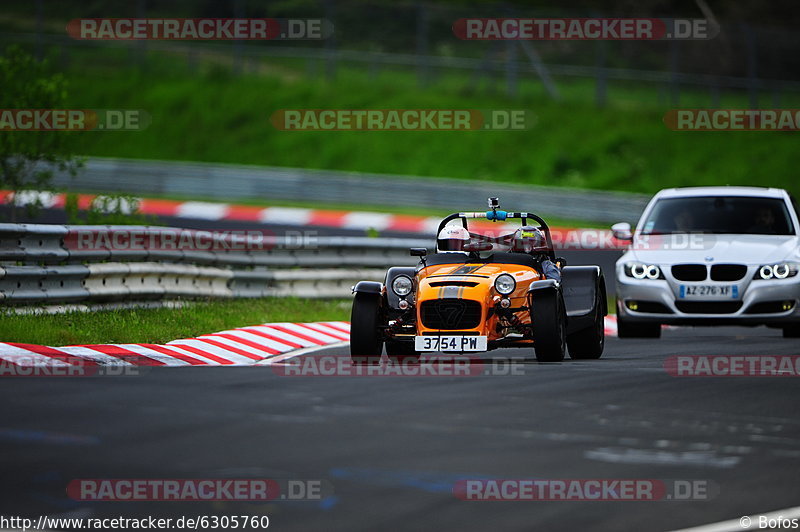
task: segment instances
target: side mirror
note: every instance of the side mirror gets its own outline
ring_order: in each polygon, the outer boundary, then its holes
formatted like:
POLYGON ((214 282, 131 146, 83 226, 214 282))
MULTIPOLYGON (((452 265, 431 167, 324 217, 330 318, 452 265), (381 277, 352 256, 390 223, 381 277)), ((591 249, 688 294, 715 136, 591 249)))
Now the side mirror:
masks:
POLYGON ((633 240, 633 236, 630 223, 625 222, 614 224, 611 228, 612 233, 614 237, 620 240, 631 241, 633 240))
POLYGON ((410 248, 410 254, 411 256, 420 257, 425 257, 427 254, 427 249, 425 248, 410 248))

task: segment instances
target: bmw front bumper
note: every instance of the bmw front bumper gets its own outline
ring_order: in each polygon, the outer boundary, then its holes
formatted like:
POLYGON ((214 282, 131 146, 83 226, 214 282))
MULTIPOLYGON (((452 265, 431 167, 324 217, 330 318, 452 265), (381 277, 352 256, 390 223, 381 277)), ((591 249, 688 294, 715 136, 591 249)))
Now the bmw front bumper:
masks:
POLYGON ((635 279, 626 275, 622 264, 617 264, 617 315, 631 322, 672 324, 677 325, 766 325, 780 327, 794 323, 800 326, 800 275, 786 279, 758 280, 754 279, 758 266, 749 266, 747 273, 741 280, 733 282, 722 282, 709 279, 697 282, 680 281, 673 277, 669 265, 660 267, 665 279, 635 279), (700 286, 737 287, 730 298, 693 298, 681 297, 681 287, 700 286))

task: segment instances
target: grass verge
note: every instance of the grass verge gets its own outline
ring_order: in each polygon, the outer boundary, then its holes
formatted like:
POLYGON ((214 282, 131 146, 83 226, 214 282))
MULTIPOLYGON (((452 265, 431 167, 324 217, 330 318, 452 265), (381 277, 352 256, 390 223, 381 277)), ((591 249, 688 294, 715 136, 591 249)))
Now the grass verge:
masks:
MULTIPOLYGON (((367 72, 341 65, 335 82, 306 77, 302 62, 262 60, 260 73, 235 76, 220 66, 190 72, 184 63, 166 53, 149 61, 147 69, 141 71, 91 56, 74 62, 81 67, 68 70, 70 106, 77 108, 118 108, 147 110, 153 121, 144 131, 107 133, 93 132, 82 135, 80 151, 86 155, 234 163, 457 178, 651 193, 668 186, 715 185, 748 185, 779 186, 800 194, 796 173, 797 144, 795 132, 677 132, 669 130, 661 119, 674 106, 657 98, 658 87, 632 88, 620 83, 610 87, 610 105, 601 109, 593 105, 593 82, 558 79, 563 96, 560 102, 548 98, 537 79, 522 77, 517 98, 510 98, 500 91, 471 86, 467 73, 442 74, 432 86, 420 89, 412 72, 387 70, 372 78, 367 72), (270 122, 271 115, 278 109, 525 109, 533 115, 536 124, 524 131, 279 131, 270 122)), ((684 90, 679 107, 698 108, 710 106, 708 92, 684 90)), ((745 92, 724 92, 718 105, 723 108, 748 108, 745 92)), ((783 106, 797 106, 798 94, 787 94, 783 106)))
POLYGON ((281 322, 344 321, 349 320, 350 300, 327 300, 288 298, 265 298, 196 302, 179 309, 136 309, 96 312, 78 312, 56 315, 3 315, 0 324, 0 340, 4 342, 26 343, 55 346, 89 344, 124 343, 163 343, 182 338, 194 337, 233 328, 269 322, 281 322))

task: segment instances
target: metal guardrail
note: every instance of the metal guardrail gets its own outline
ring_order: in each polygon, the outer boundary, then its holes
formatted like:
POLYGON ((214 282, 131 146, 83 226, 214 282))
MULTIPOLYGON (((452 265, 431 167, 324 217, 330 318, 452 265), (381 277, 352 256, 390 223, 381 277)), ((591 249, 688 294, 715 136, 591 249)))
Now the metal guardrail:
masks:
POLYGON ((344 172, 322 170, 223 164, 103 158, 90 158, 76 177, 57 172, 53 181, 53 186, 69 190, 142 195, 194 196, 228 201, 262 199, 313 202, 324 204, 361 204, 377 206, 408 206, 449 210, 454 205, 473 205, 482 207, 489 196, 501 197, 507 203, 548 216, 596 222, 636 221, 651 197, 644 194, 575 189, 469 180, 344 172))
MULTIPOLYGON (((14 305, 89 302, 105 303, 178 299, 286 296, 331 298, 348 296, 352 284, 362 279, 382 280, 387 266, 412 265, 416 262, 408 253, 408 247, 429 247, 429 240, 352 237, 330 238, 305 248, 294 248, 295 242, 280 238, 269 240, 263 248, 236 250, 163 250, 162 236, 167 232, 177 232, 194 237, 208 232, 159 227, 129 226, 73 226, 18 224, 0 224, 0 302, 4 305, 14 305), (100 246, 95 241, 88 249, 82 249, 80 235, 99 233, 109 236, 100 246), (115 239, 114 235, 152 235, 139 246, 133 240, 115 239)), ((223 248, 237 243, 232 235, 213 235, 204 241, 215 247, 223 248)))
POLYGON ((26 264, 70 264, 107 261, 172 262, 217 266, 290 268, 295 267, 383 267, 397 263, 412 263, 408 253, 409 247, 429 247, 431 239, 392 239, 357 237, 328 237, 304 244, 290 238, 264 236, 262 241, 248 244, 245 232, 212 233, 207 231, 151 226, 119 226, 89 225, 69 226, 42 224, 0 224, 0 262, 20 262, 26 264), (180 249, 175 239, 166 237, 177 234, 187 236, 188 241, 205 243, 209 249, 180 249), (136 237, 146 237, 143 243, 137 244, 136 237), (115 234, 122 235, 120 239, 115 238, 115 234), (105 238, 97 238, 101 233, 105 238))

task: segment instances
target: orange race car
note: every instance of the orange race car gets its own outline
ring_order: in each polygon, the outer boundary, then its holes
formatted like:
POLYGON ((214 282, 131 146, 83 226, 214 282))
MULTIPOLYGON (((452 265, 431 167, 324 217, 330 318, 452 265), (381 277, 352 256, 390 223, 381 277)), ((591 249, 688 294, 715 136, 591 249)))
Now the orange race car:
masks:
POLYGON ((604 317, 607 313, 605 282, 599 266, 566 266, 564 260, 555 256, 549 227, 543 219, 533 213, 501 211, 497 198, 490 198, 488 212, 463 212, 449 215, 440 222, 435 254, 428 254, 426 248, 411 248, 411 255, 421 257, 417 267, 394 267, 389 269, 384 282, 362 281, 353 287, 354 298, 351 321, 351 358, 355 364, 374 364, 379 362, 385 344, 388 356, 395 361, 416 361, 421 352, 481 352, 502 347, 533 347, 538 361, 562 361, 568 348, 572 359, 593 359, 601 357, 604 346, 604 317), (468 228, 468 220, 483 219, 493 222, 521 221, 518 229, 500 223, 498 231, 482 220, 480 230, 468 228))

